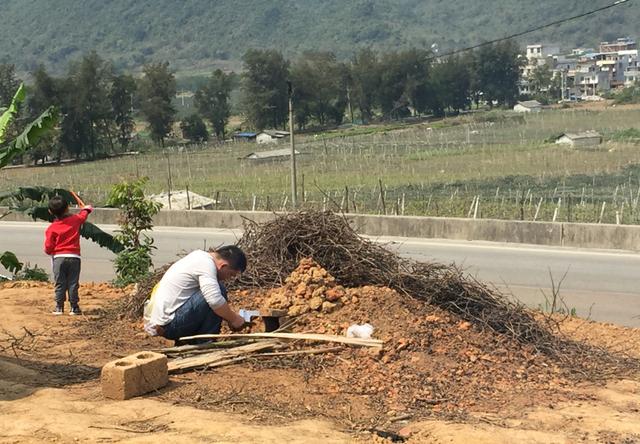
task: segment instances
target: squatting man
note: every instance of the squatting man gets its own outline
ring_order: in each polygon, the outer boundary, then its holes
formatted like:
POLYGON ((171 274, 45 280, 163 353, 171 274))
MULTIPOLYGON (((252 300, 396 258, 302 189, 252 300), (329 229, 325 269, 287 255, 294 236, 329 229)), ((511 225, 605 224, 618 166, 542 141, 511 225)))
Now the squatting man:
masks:
POLYGON ((245 271, 247 264, 246 256, 238 246, 225 246, 217 249, 208 251, 196 250, 176 262, 167 270, 158 284, 154 287, 150 299, 146 302, 144 311, 145 331, 154 336, 158 335, 176 341, 176 345, 181 345, 179 338, 189 336, 219 333, 223 320, 227 322, 230 328, 237 331, 245 326, 245 319, 232 309, 228 302, 226 289, 223 283, 229 281, 245 271))

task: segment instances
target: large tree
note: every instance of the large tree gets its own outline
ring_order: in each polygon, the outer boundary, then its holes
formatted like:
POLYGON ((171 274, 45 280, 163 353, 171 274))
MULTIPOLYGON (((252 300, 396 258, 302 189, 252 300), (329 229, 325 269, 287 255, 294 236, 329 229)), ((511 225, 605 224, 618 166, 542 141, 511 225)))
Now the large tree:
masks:
POLYGON ((434 113, 438 114, 450 109, 455 112, 457 112, 468 107, 470 103, 471 87, 471 79, 468 64, 461 58, 457 56, 452 56, 433 65, 430 78, 431 88, 435 95, 435 100, 431 103, 431 108, 434 113))
POLYGON ((167 136, 171 131, 176 111, 172 103, 172 101, 176 94, 176 83, 174 74, 170 71, 168 62, 154 63, 146 65, 143 70, 144 75, 140 81, 141 109, 142 113, 149 124, 152 138, 163 146, 167 136))
POLYGON ((475 53, 473 68, 475 75, 476 88, 482 92, 484 100, 491 106, 496 102, 500 105, 512 106, 517 100, 519 91, 520 68, 525 61, 520 55, 521 51, 515 42, 508 40, 503 42, 484 46, 475 53))
POLYGON ((378 98, 383 114, 387 116, 398 117, 409 113, 409 107, 413 108, 414 112, 421 113, 429 110, 433 95, 429 83, 430 55, 429 51, 414 48, 405 51, 388 53, 383 56, 380 63, 381 76, 378 92, 378 98))
POLYGON ((289 63, 280 52, 273 50, 260 50, 250 49, 243 55, 244 73, 242 85, 242 102, 244 111, 249 122, 257 129, 285 127, 288 116, 287 81, 289 78, 289 63))
POLYGON ((328 123, 341 124, 347 102, 347 71, 345 65, 337 61, 335 55, 329 52, 306 52, 292 66, 291 75, 294 91, 294 100, 296 104, 296 109, 300 108, 305 111, 308 115, 297 113, 300 123, 304 123, 310 116, 322 126, 328 123))
MULTIPOLYGON (((63 83, 60 79, 52 77, 46 70, 44 66, 40 64, 32 74, 33 82, 31 86, 27 108, 30 119, 34 119, 51 106, 55 106, 59 109, 63 108, 63 100, 62 93, 63 83)), ((34 162, 43 161, 50 156, 55 156, 59 161, 62 157, 63 146, 60 142, 61 132, 58 128, 53 128, 45 134, 40 142, 29 150, 29 154, 34 162)))
POLYGON ((367 48, 359 51, 355 54, 351 62, 349 79, 350 93, 352 102, 359 109, 361 118, 364 123, 368 122, 372 119, 377 100, 377 95, 381 80, 380 62, 377 53, 371 49, 367 48))
POLYGON ((66 148, 77 157, 86 156, 94 160, 97 154, 113 148, 112 134, 113 128, 113 123, 109 93, 112 77, 112 69, 111 64, 103 60, 94 51, 85 56, 79 61, 71 64, 68 77, 62 82, 61 92, 62 100, 62 109, 64 116, 61 139, 66 148))
POLYGON ((231 111, 229 99, 233 86, 233 82, 231 76, 218 69, 212 73, 206 84, 197 90, 194 98, 196 107, 200 113, 211 123, 215 134, 218 139, 224 140, 225 134, 225 130, 231 111))
POLYGON ((132 133, 135 127, 133 115, 133 95, 136 91, 136 84, 135 80, 131 75, 114 75, 110 93, 110 99, 112 110, 113 119, 115 124, 118 141, 122 150, 125 151, 128 147, 132 137, 132 133))
POLYGON ((543 92, 547 92, 551 85, 552 81, 553 74, 548 64, 542 63, 536 66, 532 71, 530 76, 528 80, 533 94, 538 94, 543 92))
POLYGON ((203 142, 208 140, 208 132, 205 124, 201 117, 197 114, 192 114, 186 118, 180 123, 180 127, 184 138, 188 139, 189 141, 194 143, 203 142))

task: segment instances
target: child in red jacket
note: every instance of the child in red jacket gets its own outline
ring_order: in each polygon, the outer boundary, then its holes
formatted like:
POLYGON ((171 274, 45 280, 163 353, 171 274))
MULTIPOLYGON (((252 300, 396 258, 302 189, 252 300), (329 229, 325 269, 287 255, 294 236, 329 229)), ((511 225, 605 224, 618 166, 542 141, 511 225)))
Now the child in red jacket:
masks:
POLYGON ((68 202, 60 196, 51 197, 48 206, 49 212, 56 218, 46 230, 44 249, 45 253, 52 256, 52 265, 55 282, 55 298, 56 306, 52 314, 59 315, 64 314, 64 304, 67 292, 70 304, 70 315, 81 315, 78 292, 81 259, 80 252, 80 228, 86 220, 89 213, 94 209, 90 206, 84 206, 78 214, 70 215, 68 209, 68 202))

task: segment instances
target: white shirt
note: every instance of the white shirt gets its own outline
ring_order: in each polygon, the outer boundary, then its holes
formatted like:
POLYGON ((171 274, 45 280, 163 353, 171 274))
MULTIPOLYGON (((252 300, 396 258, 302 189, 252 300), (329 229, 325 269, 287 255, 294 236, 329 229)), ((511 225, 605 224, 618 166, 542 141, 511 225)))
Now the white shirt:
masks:
POLYGON ((155 326, 165 326, 173 320, 176 310, 186 302, 194 293, 201 292, 204 298, 213 311, 227 302, 222 295, 217 278, 217 271, 214 260, 210 254, 201 250, 196 250, 174 263, 166 272, 155 288, 150 299, 145 307, 145 331, 155 335, 155 326))

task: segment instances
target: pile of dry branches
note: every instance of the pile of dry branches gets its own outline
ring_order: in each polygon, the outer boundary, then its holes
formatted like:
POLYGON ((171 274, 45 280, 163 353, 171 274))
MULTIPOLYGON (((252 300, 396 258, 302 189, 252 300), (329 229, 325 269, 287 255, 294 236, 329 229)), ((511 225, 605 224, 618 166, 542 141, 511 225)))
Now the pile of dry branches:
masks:
POLYGON ((400 257, 383 246, 360 237, 344 217, 330 212, 310 211, 286 215, 261 225, 248 220, 239 245, 247 254, 250 266, 237 285, 244 287, 272 287, 281 285, 302 258, 310 257, 329 272, 342 286, 353 287, 368 285, 378 285, 387 286, 401 293, 440 307, 456 314, 467 320, 512 337, 523 343, 533 343, 542 347, 552 339, 548 330, 542 327, 524 307, 508 300, 500 294, 467 275, 455 266, 429 262, 418 262, 400 257))
MULTIPOLYGON (((589 362, 602 363, 608 369, 640 368, 638 362, 611 356, 608 352, 564 339, 550 324, 539 322, 527 308, 506 298, 496 290, 481 283, 455 266, 429 262, 419 262, 401 257, 383 246, 360 237, 344 217, 331 212, 307 211, 283 215, 262 225, 246 219, 243 236, 237 244, 247 253, 249 268, 232 287, 237 289, 250 288, 268 288, 280 286, 302 258, 311 258, 336 278, 337 282, 346 287, 373 285, 387 286, 401 293, 447 310, 476 325, 496 332, 563 361, 582 361, 585 365, 581 372, 593 374, 589 362)), ((166 267, 139 284, 139 290, 118 309, 121 316, 137 317, 141 315, 143 303, 164 272, 166 267)), ((600 372, 604 366, 597 365, 600 372)))

